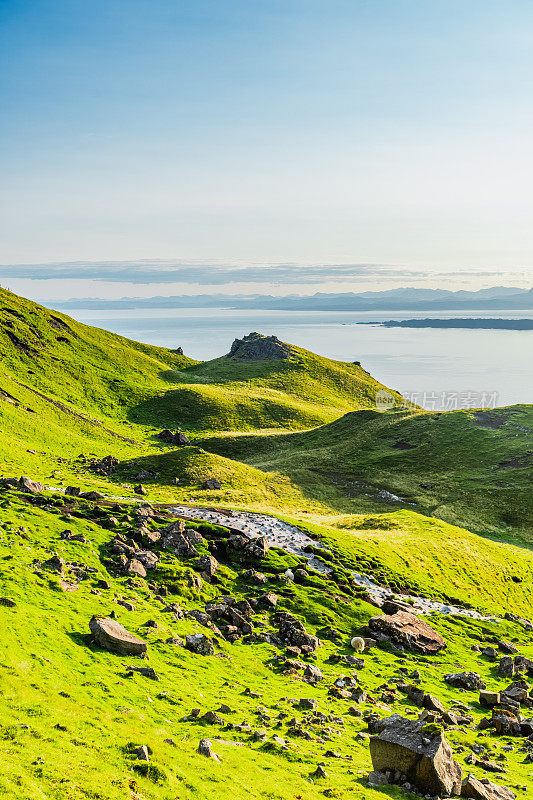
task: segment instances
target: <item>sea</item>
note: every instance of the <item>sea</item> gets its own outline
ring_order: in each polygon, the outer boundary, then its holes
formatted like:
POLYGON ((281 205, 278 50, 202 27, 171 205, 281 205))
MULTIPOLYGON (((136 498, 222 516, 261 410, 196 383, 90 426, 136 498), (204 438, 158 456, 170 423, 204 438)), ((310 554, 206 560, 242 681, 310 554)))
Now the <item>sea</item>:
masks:
POLYGON ((354 312, 276 311, 191 308, 174 310, 145 308, 138 310, 77 310, 69 313, 80 321, 147 343, 172 348, 182 347, 185 354, 196 359, 207 360, 227 354, 234 339, 253 331, 276 337, 332 359, 351 362, 357 361, 379 381, 402 394, 408 402, 418 404, 429 410, 452 410, 456 408, 491 407, 533 402, 533 331, 385 328, 375 324, 357 324, 363 322, 375 322, 423 317, 533 318, 533 311, 458 311, 354 312))

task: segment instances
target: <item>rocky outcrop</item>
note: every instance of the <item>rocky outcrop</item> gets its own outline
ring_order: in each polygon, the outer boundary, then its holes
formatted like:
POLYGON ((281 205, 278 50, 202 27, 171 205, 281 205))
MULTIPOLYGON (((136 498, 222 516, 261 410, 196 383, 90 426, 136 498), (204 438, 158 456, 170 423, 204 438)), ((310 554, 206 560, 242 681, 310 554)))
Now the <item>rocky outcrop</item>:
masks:
POLYGON ((37 494, 42 492, 46 489, 43 484, 37 481, 35 481, 26 476, 22 476, 18 482, 18 488, 22 491, 28 493, 37 494))
POLYGON ((243 360, 270 360, 289 359, 291 355, 291 351, 290 346, 281 341, 275 336, 265 336, 256 332, 252 332, 241 339, 235 339, 227 357, 243 360))
POLYGON ((482 680, 480 674, 473 672, 462 672, 460 673, 453 673, 445 674, 444 678, 445 682, 454 687, 472 691, 484 690, 486 688, 486 684, 482 680))
POLYGON ((93 635, 96 642, 105 649, 124 655, 143 655, 147 650, 147 643, 127 632, 127 629, 115 620, 108 618, 102 618, 93 616, 89 623, 89 627, 93 635))
POLYGON ((186 446, 190 443, 188 438, 186 434, 180 431, 172 431, 168 429, 164 429, 164 430, 157 434, 157 438, 166 443, 181 446, 186 446))
POLYGON ((368 625, 369 632, 371 636, 382 642, 388 642, 397 648, 405 648, 426 655, 432 655, 446 647, 446 643, 442 637, 426 623, 413 614, 401 611, 391 615, 375 616, 370 619, 368 625))
POLYGON ((374 772, 391 771, 402 775, 422 793, 440 797, 448 797, 460 794, 461 790, 462 768, 453 758, 453 754, 440 726, 431 724, 427 725, 422 721, 412 721, 395 714, 386 720, 381 732, 370 739, 370 750, 374 772))

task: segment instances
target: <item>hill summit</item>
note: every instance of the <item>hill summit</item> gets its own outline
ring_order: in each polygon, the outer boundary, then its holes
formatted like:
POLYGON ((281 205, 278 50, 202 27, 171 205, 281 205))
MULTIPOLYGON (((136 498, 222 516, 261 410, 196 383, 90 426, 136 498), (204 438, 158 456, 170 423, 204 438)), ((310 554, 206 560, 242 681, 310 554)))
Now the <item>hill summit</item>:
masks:
POLYGON ((291 355, 291 349, 289 345, 281 341, 275 335, 265 336, 256 332, 252 332, 241 339, 237 338, 234 341, 227 357, 230 358, 259 361, 260 360, 270 360, 289 359, 291 355))

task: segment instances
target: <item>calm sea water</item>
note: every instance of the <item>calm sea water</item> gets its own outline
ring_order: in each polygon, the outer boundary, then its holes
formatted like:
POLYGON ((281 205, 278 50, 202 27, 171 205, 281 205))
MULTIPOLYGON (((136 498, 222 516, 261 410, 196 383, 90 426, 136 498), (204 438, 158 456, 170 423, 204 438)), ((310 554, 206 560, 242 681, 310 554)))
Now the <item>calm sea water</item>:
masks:
POLYGON ((253 331, 276 335, 281 339, 334 359, 359 362, 381 382, 429 409, 477 406, 505 405, 517 403, 533 403, 533 332, 486 330, 420 329, 385 328, 355 323, 365 321, 435 316, 442 317, 490 317, 533 318, 533 311, 451 312, 416 312, 396 313, 251 311, 222 309, 180 309, 173 312, 155 309, 130 311, 77 311, 71 314, 81 321, 148 343, 174 348, 180 346, 188 356, 205 360, 227 353, 234 338, 253 331))

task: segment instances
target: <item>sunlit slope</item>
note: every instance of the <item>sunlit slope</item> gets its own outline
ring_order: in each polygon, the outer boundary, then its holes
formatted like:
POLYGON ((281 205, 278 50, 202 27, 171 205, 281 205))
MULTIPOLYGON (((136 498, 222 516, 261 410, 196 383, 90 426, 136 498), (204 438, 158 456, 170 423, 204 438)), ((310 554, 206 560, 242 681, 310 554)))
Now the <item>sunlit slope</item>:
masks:
POLYGON ((533 542, 533 406, 520 405, 485 412, 465 411, 438 414, 423 412, 382 414, 370 411, 352 413, 314 430, 295 434, 245 437, 215 437, 205 441, 202 447, 267 471, 275 471, 286 475, 305 492, 330 504, 332 508, 347 511, 369 511, 400 503, 478 532, 512 536, 516 534, 533 542), (394 494, 396 499, 384 494, 382 490, 394 494))
MULTIPOLYGON (((291 345, 291 358, 265 361, 246 361, 223 357, 195 365, 174 374, 176 388, 143 404, 136 412, 138 420, 154 414, 161 422, 169 425, 178 424, 195 431, 226 430, 247 431, 274 428, 302 429, 312 427, 333 420, 351 410, 376 407, 376 392, 387 389, 359 365, 332 360, 291 345)), ((400 395, 391 391, 395 399, 400 401, 400 395)))

